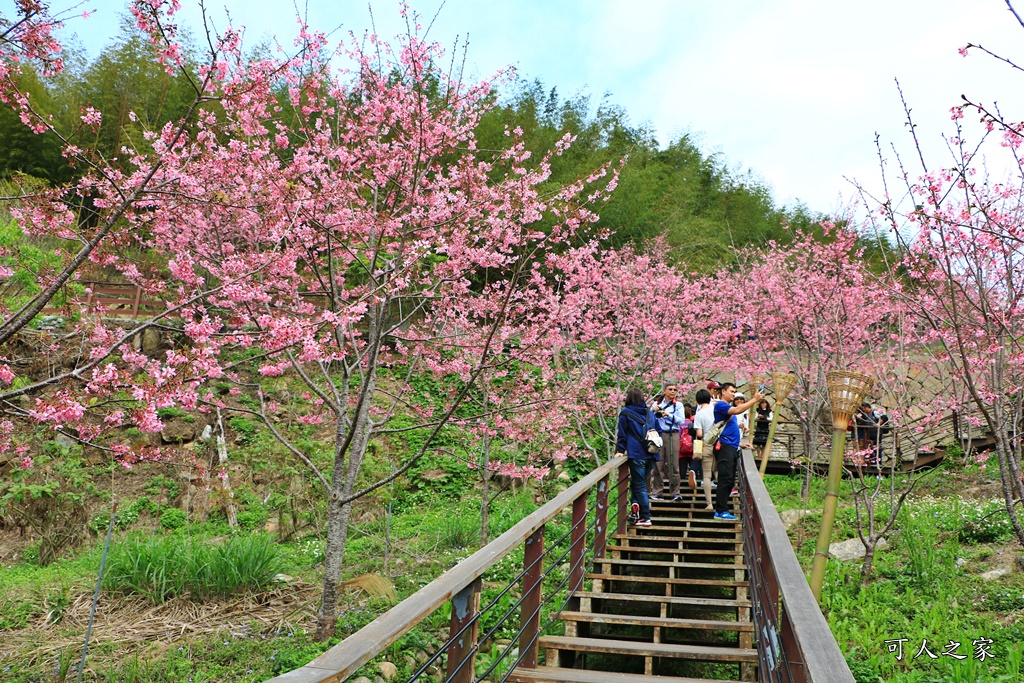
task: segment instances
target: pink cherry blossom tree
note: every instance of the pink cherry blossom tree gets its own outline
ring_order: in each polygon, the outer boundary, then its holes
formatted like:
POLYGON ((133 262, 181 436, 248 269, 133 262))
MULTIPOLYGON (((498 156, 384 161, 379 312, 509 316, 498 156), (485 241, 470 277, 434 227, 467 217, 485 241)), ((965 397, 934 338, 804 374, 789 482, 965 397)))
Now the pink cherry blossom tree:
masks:
POLYGON ((689 306, 687 278, 682 271, 668 264, 658 255, 665 251, 656 244, 642 253, 629 248, 614 250, 581 249, 570 254, 564 263, 568 273, 566 288, 570 311, 563 338, 572 342, 565 344, 558 360, 577 388, 570 400, 572 419, 580 438, 597 462, 607 461, 613 454, 616 432, 616 417, 627 389, 636 385, 649 392, 656 391, 665 380, 686 383, 692 364, 681 344, 685 337, 689 306))
MULTIPOLYGON (((323 35, 302 29, 293 56, 244 58, 237 31, 211 38, 210 62, 202 69, 193 123, 149 133, 155 156, 134 155, 128 171, 83 180, 101 208, 119 211, 106 235, 91 246, 87 258, 117 270, 152 297, 167 301, 167 312, 127 331, 103 317, 88 316, 80 329, 89 337, 87 354, 27 416, 98 440, 103 426, 134 424, 148 432, 160 430, 159 408, 245 410, 259 416, 283 446, 314 473, 328 497, 327 557, 317 637, 330 638, 335 625, 337 588, 354 501, 402 475, 433 449, 440 432, 473 422, 465 401, 481 380, 521 375, 527 388, 550 381, 550 357, 560 342, 567 307, 563 287, 573 248, 583 244, 596 215, 590 207, 614 187, 614 174, 604 168, 563 188, 548 185, 551 159, 572 144, 568 136, 541 158, 534 158, 513 130, 504 150, 478 150, 473 130, 491 100, 491 81, 469 84, 443 69, 441 48, 426 41, 414 15, 405 9, 409 30, 394 46, 369 34, 332 51, 323 35), (275 388, 283 375, 304 385, 299 421, 331 427, 327 472, 276 422, 275 388), (412 429, 423 431, 422 446, 384 480, 368 482, 359 478, 371 444, 412 429), (144 327, 165 324, 172 315, 182 320, 178 343, 160 358, 133 350, 128 341, 144 327), (211 379, 245 385, 259 397, 260 408, 229 406, 205 386, 211 379), (439 396, 418 397, 410 378, 423 372, 447 379, 439 396), (131 246, 165 255, 167 265, 146 269, 122 255, 131 246), (419 418, 413 427, 390 427, 399 412, 419 418), (127 178, 155 189, 146 194, 127 178), (243 359, 225 352, 245 349, 243 359)), ((174 5, 139 1, 132 10, 167 67, 181 65, 181 52, 165 19, 174 5)), ((71 219, 53 202, 26 209, 20 219, 32 229, 65 235, 71 219)), ((488 426, 512 433, 531 397, 520 395, 487 403, 488 426)), ((544 473, 533 461, 488 463, 492 468, 521 475, 544 473)), ((562 457, 571 445, 549 438, 537 458, 562 457)), ((126 464, 140 455, 115 443, 115 452, 126 464)))
POLYGON ((722 370, 732 370, 746 377, 775 370, 794 372, 798 382, 788 397, 801 427, 806 465, 802 494, 806 501, 823 427, 831 428, 825 372, 834 369, 857 369, 885 343, 889 300, 878 293, 867 270, 863 266, 855 232, 827 222, 821 226, 822 236, 797 230, 788 244, 773 243, 738 254, 738 265, 706 285, 707 297, 702 321, 691 326, 697 333, 691 344, 705 358, 714 358, 722 370))
POLYGON ((909 309, 897 305, 890 308, 887 323, 888 340, 867 357, 861 369, 875 379, 874 393, 889 419, 875 436, 886 451, 855 451, 848 467, 856 517, 856 532, 866 548, 861 570, 861 582, 865 587, 870 582, 875 555, 879 544, 895 526, 905 502, 921 481, 939 472, 933 468, 904 468, 908 459, 934 451, 936 444, 948 439, 949 417, 962 409, 966 399, 943 356, 916 333, 917 315, 909 309))
MULTIPOLYGON (((70 142, 77 130, 58 130, 52 118, 37 111, 19 83, 23 65, 30 62, 47 78, 62 71, 61 47, 53 35, 66 17, 54 16, 45 2, 18 0, 14 17, 0 16, 0 101, 19 112, 22 122, 37 134, 55 136, 61 141, 67 161, 81 172, 77 182, 17 198, 13 214, 23 234, 35 238, 57 238, 66 247, 56 250, 59 265, 39 273, 39 291, 15 309, 0 300, 0 347, 9 344, 63 287, 74 281, 83 265, 116 266, 131 280, 140 280, 138 270, 123 253, 125 247, 141 243, 127 214, 164 198, 171 189, 157 186, 154 179, 165 163, 161 152, 124 148, 131 161, 129 169, 70 142), (70 208, 86 196, 94 199, 96 221, 81 221, 70 208)), ((101 402, 93 395, 92 414, 111 408, 104 420, 85 420, 86 395, 99 389, 95 383, 112 372, 104 366, 110 354, 126 346, 146 328, 160 325, 178 309, 173 307, 166 312, 128 327, 94 326, 91 317, 78 329, 90 339, 86 353, 69 353, 57 339, 43 344, 45 352, 63 355, 71 367, 9 389, 16 376, 18 365, 8 358, 0 357, 0 399, 8 414, 18 419, 44 421, 70 436, 104 449, 96 440, 105 425, 118 424, 130 412, 145 426, 152 426, 153 411, 121 410, 123 401, 101 402), (45 390, 50 393, 31 410, 12 402, 12 398, 45 390)), ((187 77, 197 93, 184 119, 167 125, 159 134, 162 144, 173 146, 185 140, 201 106, 215 100, 215 67, 224 56, 224 44, 213 42, 197 80, 183 62, 175 26, 165 20, 177 9, 176 3, 139 1, 129 5, 141 28, 150 36, 156 60, 187 77)), ((158 382, 143 382, 136 392, 141 396, 164 396, 153 404, 171 404, 183 373, 166 373, 158 382)), ((28 444, 17 438, 14 420, 0 422, 0 447, 24 455, 23 464, 29 467, 28 444)), ((88 106, 82 111, 80 129, 96 128, 102 120, 102 113, 88 106)), ((127 464, 137 456, 120 447, 113 452, 127 464)), ((10 267, 0 266, 0 280, 14 274, 10 267)), ((144 365, 149 361, 136 357, 135 364, 144 365)))
POLYGON ((915 313, 918 334, 935 348, 994 440, 1006 510, 1018 538, 1024 541, 1024 529, 1017 506, 1024 497, 1020 427, 1024 418, 1024 332, 1021 328, 1024 281, 1024 204, 1021 189, 1024 172, 1019 153, 1024 125, 1004 118, 996 110, 966 99, 951 110, 954 132, 947 138, 954 160, 948 167, 932 168, 920 148, 909 107, 905 107, 920 169, 916 179, 899 158, 901 195, 892 195, 886 182, 885 196, 876 198, 861 190, 875 210, 865 218, 865 224, 882 235, 888 235, 900 248, 900 259, 889 265, 889 291, 915 313), (992 178, 985 169, 1008 163, 1005 181, 992 178), (967 112, 976 115, 980 125, 974 126, 964 117, 967 112))

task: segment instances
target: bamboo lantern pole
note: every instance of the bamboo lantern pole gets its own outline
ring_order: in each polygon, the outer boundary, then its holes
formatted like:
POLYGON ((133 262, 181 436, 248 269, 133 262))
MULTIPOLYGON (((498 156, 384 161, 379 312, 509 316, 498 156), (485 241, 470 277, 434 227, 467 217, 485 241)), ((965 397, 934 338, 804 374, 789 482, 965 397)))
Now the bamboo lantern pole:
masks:
MULTIPOLYGON (((748 393, 747 398, 753 398, 759 385, 763 384, 766 379, 766 375, 757 374, 753 374, 748 382, 748 393)), ((749 432, 747 436, 747 441, 752 445, 756 414, 756 403, 748 411, 748 419, 747 421, 749 432)))
POLYGON ((843 371, 829 371, 826 375, 833 420, 833 435, 822 521, 812 565, 810 584, 815 599, 820 602, 831 537, 836 513, 847 429, 851 416, 871 389, 874 381, 869 377, 859 373, 843 371))
POLYGON ((791 372, 774 372, 770 375, 775 401, 769 431, 762 453, 759 471, 763 479, 770 456, 777 423, 782 404, 792 390, 797 381, 796 375, 791 372))

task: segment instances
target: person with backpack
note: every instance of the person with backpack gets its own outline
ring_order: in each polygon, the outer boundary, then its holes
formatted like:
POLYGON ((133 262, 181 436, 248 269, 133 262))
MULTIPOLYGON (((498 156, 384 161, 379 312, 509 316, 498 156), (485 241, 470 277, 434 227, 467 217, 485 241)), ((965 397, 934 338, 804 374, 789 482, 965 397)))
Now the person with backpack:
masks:
POLYGON ((651 514, 647 488, 648 475, 659 459, 660 444, 653 415, 648 409, 642 391, 634 387, 627 391, 623 408, 618 417, 617 425, 616 456, 627 455, 630 469, 630 488, 632 500, 631 509, 637 526, 651 527, 651 514))
POLYGON ((681 481, 689 476, 691 469, 694 456, 693 445, 693 437, 695 433, 693 427, 694 407, 686 402, 683 407, 684 411, 684 419, 679 428, 679 469, 681 481))

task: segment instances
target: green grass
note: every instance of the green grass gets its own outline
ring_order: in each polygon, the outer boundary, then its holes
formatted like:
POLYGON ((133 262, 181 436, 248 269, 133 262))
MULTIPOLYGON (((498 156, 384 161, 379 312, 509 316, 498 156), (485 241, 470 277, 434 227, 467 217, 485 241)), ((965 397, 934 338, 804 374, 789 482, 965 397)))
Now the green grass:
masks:
POLYGON ((123 542, 112 550, 103 581, 104 588, 111 591, 142 594, 157 604, 174 597, 187 596, 202 600, 214 596, 226 596, 249 590, 264 590, 284 567, 277 547, 267 535, 259 534, 249 536, 236 536, 219 545, 211 545, 207 540, 175 535, 123 542))
MULTIPOLYGON (((984 683, 1021 683, 1024 654, 1024 581, 1018 571, 989 582, 979 576, 1009 551, 996 543, 1009 541, 1004 511, 1000 517, 997 502, 965 499, 931 486, 928 495, 916 495, 908 500, 889 539, 889 547, 876 555, 874 576, 867 587, 860 586, 860 563, 829 560, 821 607, 858 683, 944 683, 957 680, 984 683), (990 638, 993 658, 977 659, 974 642, 990 638), (904 639, 902 660, 888 646, 898 647, 898 639, 904 639), (927 649, 938 657, 934 660, 920 649, 927 639, 927 649), (951 657, 947 652, 967 656, 962 660, 951 657)), ((767 476, 766 484, 779 509, 820 509, 819 482, 812 489, 812 503, 801 501, 799 477, 767 476)), ((807 516, 790 533, 805 569, 809 566, 821 513, 807 516)), ((856 525, 848 483, 844 482, 832 541, 841 541, 855 536, 856 525)), ((951 484, 952 476, 936 480, 951 484)))

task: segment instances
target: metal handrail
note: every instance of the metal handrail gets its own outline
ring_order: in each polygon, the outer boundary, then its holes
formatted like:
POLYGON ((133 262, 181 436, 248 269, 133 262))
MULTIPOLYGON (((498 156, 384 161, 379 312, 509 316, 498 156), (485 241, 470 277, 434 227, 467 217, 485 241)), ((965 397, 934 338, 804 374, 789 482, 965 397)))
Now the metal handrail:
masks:
MULTIPOLYGON (((570 505, 573 510, 573 527, 577 526, 580 513, 586 514, 585 500, 595 488, 598 502, 595 511, 595 553, 602 554, 608 531, 608 497, 611 475, 625 467, 627 458, 619 457, 598 468, 519 522, 499 537, 357 632, 304 666, 271 679, 268 683, 335 683, 343 681, 447 602, 452 600, 452 629, 463 629, 477 609, 470 594, 478 595, 481 575, 522 545, 543 546, 543 527, 570 505)), ((616 525, 625 525, 623 505, 626 499, 620 495, 616 525)), ((525 561, 528 568, 537 563, 528 546, 525 561)), ((571 564, 582 578, 581 556, 571 564)), ((582 539, 574 539, 573 548, 582 555, 582 539)), ((458 661, 453 654, 449 652, 449 662, 458 661)), ((459 650, 467 649, 460 639, 459 650)))
POLYGON ((854 683, 854 678, 811 591, 780 517, 760 476, 752 453, 744 450, 740 468, 740 499, 743 521, 744 550, 751 590, 752 615, 759 658, 758 681, 778 683, 854 683))

